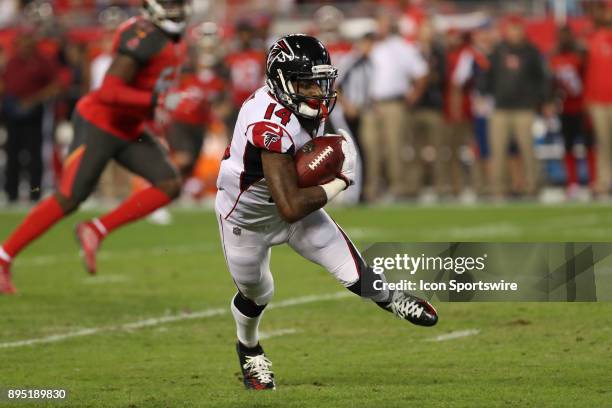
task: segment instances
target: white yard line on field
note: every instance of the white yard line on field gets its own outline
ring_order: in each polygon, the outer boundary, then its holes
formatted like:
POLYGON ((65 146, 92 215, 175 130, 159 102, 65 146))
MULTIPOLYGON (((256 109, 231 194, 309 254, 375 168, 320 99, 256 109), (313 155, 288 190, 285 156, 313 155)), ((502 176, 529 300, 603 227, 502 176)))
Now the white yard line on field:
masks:
POLYGON ((455 331, 434 337, 426 339, 426 341, 443 341, 456 339, 471 336, 476 335, 480 333, 480 329, 469 329, 465 330, 455 331))
MULTIPOLYGON (((144 257, 171 255, 189 254, 199 252, 212 252, 220 249, 220 245, 216 243, 204 243, 181 245, 156 246, 144 249, 140 249, 123 251, 102 250, 97 258, 100 260, 105 260, 110 259, 115 260, 140 259, 144 257)), ((51 264, 68 261, 76 261, 78 253, 76 250, 72 253, 68 253, 53 255, 39 255, 17 260, 18 266, 48 266, 51 264)))
POLYGON ((83 284, 89 285, 108 284, 117 283, 121 283, 129 281, 129 277, 122 275, 96 275, 94 276, 89 276, 82 280, 83 284))
MULTIPOLYGON (((14 348, 39 344, 60 342, 71 338, 88 336, 100 333, 116 331, 132 331, 148 327, 152 327, 179 321, 198 319, 206 318, 228 314, 229 307, 225 308, 215 308, 207 309, 197 312, 151 318, 137 321, 120 325, 108 326, 93 328, 87 328, 60 334, 37 338, 8 342, 0 343, 0 349, 7 348, 14 348)), ((267 308, 281 308, 324 301, 346 298, 354 295, 347 291, 343 291, 329 294, 304 296, 271 303, 267 308)), ((276 335, 289 334, 286 330, 284 333, 276 335)))
POLYGON ((269 338, 279 337, 284 335, 293 334, 300 332, 300 331, 294 328, 288 328, 286 329, 282 329, 267 331, 263 332, 265 331, 260 332, 259 338, 262 340, 271 339, 269 338))

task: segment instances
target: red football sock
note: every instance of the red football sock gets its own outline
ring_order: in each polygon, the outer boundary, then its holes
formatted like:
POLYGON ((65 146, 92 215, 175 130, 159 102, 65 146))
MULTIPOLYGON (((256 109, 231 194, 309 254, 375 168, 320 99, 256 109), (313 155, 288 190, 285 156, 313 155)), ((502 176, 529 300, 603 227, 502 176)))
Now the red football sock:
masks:
POLYGON ((54 195, 40 202, 40 203, 33 208, 17 229, 13 232, 2 246, 3 250, 12 258, 16 256, 22 249, 41 235, 64 216, 64 212, 54 195))
MULTIPOLYGON (((166 205, 173 200, 164 193, 155 187, 149 187, 131 195, 117 208, 111 212, 103 216, 98 219, 103 228, 102 234, 106 235, 121 226, 139 219, 166 205)), ((100 231, 100 224, 96 226, 100 231)))
POLYGON ((572 153, 568 152, 569 153, 565 153, 564 160, 566 169, 567 185, 572 185, 577 183, 577 172, 576 159, 572 153))
POLYGON ((588 148, 587 151, 587 165, 588 171, 589 185, 593 185, 596 179, 596 153, 594 148, 588 148))

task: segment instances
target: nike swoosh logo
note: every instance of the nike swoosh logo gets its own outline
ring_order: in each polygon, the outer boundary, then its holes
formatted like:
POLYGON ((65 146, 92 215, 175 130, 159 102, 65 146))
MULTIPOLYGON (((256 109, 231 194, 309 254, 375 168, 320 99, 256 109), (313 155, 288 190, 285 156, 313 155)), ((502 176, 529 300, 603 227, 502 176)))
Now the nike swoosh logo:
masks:
POLYGON ((265 123, 265 126, 270 130, 273 132, 278 134, 282 132, 282 129, 280 125, 275 124, 265 123))

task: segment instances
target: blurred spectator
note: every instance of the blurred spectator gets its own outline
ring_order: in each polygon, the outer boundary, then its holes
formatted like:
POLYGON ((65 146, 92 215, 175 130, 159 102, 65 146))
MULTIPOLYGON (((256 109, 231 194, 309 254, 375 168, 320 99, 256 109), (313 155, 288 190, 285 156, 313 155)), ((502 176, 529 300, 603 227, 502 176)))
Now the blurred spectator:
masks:
POLYGON ((43 121, 44 105, 59 93, 60 88, 58 80, 59 67, 55 60, 48 57, 38 50, 34 31, 29 30, 23 32, 16 37, 16 47, 14 55, 8 59, 2 78, 4 84, 3 111, 8 137, 6 145, 7 160, 5 189, 9 202, 15 202, 18 198, 18 192, 21 170, 26 167, 23 154, 27 153, 27 170, 29 175, 30 189, 30 201, 37 201, 41 194, 41 182, 43 171, 42 155, 43 121))
POLYGON ((399 4, 403 11, 398 24, 400 34, 409 41, 415 41, 419 35, 420 26, 427 21, 427 16, 423 6, 426 0, 399 0, 399 4))
POLYGON ((314 15, 317 31, 315 35, 327 48, 331 58, 332 64, 342 70, 346 67, 347 61, 347 57, 350 56, 353 48, 352 43, 344 38, 339 31, 344 18, 343 13, 337 8, 330 5, 326 5, 317 10, 314 15))
POLYGON ((491 68, 488 73, 486 86, 495 99, 495 111, 491 120, 491 135, 490 140, 492 155, 492 187, 496 198, 504 198, 507 192, 504 181, 508 151, 511 139, 514 137, 518 146, 524 170, 524 182, 523 193, 529 196, 535 195, 537 188, 537 170, 533 143, 532 128, 535 110, 544 102, 547 96, 548 80, 542 57, 537 49, 526 38, 523 22, 520 17, 512 17, 507 20, 504 34, 505 38, 495 49, 491 57, 491 68))
POLYGON ((594 181, 595 158, 591 133, 586 131, 584 124, 583 95, 584 88, 583 81, 585 62, 585 50, 578 45, 569 26, 563 26, 558 31, 558 44, 550 58, 550 65, 554 75, 555 93, 561 102, 560 113, 561 132, 564 140, 565 151, 564 158, 567 186, 567 198, 572 198, 576 195, 578 188, 578 180, 577 161, 574 151, 574 145, 582 135, 586 149, 586 155, 589 171, 589 185, 594 181))
POLYGON ((233 49, 229 52, 225 59, 225 63, 229 69, 231 80, 232 103, 234 110, 232 117, 232 122, 237 116, 237 114, 243 102, 256 90, 264 84, 264 67, 266 55, 263 44, 255 35, 256 31, 252 24, 248 21, 240 21, 236 26, 236 42, 233 49))
POLYGON ((19 7, 19 0, 2 0, 0 3, 0 27, 3 27, 13 22, 17 14, 19 7))
POLYGON ((360 144, 361 134, 361 120, 362 116, 369 108, 368 104, 369 100, 369 86, 372 76, 372 67, 369 57, 375 41, 375 36, 372 32, 363 36, 356 44, 355 50, 351 56, 347 57, 347 68, 339 72, 338 86, 339 94, 338 100, 343 109, 345 117, 351 132, 355 137, 358 144, 360 144))
POLYGON ((472 31, 473 44, 472 49, 475 57, 472 72, 474 84, 472 103, 473 126, 475 139, 473 181, 476 192, 481 196, 487 196, 490 192, 490 158, 489 135, 489 119, 494 109, 494 101, 492 96, 483 84, 486 80, 490 66, 489 58, 496 43, 496 30, 491 24, 486 23, 472 31))
POLYGON ((426 20, 420 25, 416 45, 429 67, 429 73, 425 90, 421 98, 416 105, 413 115, 412 142, 415 152, 415 159, 407 176, 411 179, 410 183, 415 194, 421 187, 426 171, 425 151, 427 147, 435 149, 435 157, 430 157, 430 161, 433 160, 433 183, 438 194, 444 194, 448 192, 448 182, 450 175, 448 168, 448 143, 444 129, 442 113, 444 92, 444 82, 446 75, 446 60, 444 48, 436 38, 432 21, 426 20))
MULTIPOLYGON (((476 48, 472 46, 470 34, 451 30, 447 37, 447 76, 445 82, 445 117, 447 125, 448 139, 450 151, 450 177, 452 193, 457 196, 463 189, 465 176, 462 164, 462 152, 474 139, 474 131, 472 113, 472 100, 475 83, 475 73, 479 70, 486 70, 488 66, 488 59, 476 48)), ((470 173, 472 181, 476 178, 476 168, 472 165, 470 173)))
POLYGON ((352 55, 346 58, 346 69, 339 71, 338 88, 339 93, 338 98, 338 104, 343 110, 345 119, 350 131, 353 136, 362 161, 361 170, 361 180, 363 181, 365 175, 364 166, 365 155, 362 138, 362 118, 366 111, 371 108, 369 105, 369 85, 372 75, 372 69, 369 57, 375 41, 375 35, 372 33, 368 33, 359 40, 352 55))
POLYGON ((412 120, 407 109, 413 107, 420 98, 426 86, 427 65, 415 47, 409 44, 397 34, 392 19, 386 15, 381 15, 378 20, 378 39, 371 52, 370 59, 372 66, 372 79, 370 83, 370 97, 373 107, 365 113, 363 119, 362 139, 366 155, 366 180, 364 193, 367 200, 372 201, 381 198, 382 168, 384 165, 388 181, 389 192, 396 197, 412 192, 407 184, 403 158, 403 149, 406 140, 404 136, 409 132, 412 120))
POLYGON ((587 69, 585 79, 585 100, 588 105, 595 133, 597 149, 596 194, 609 195, 611 182, 612 140, 612 82, 611 78, 612 68, 612 2, 606 2, 604 7, 599 11, 597 21, 598 27, 588 44, 588 52, 587 69))
POLYGON ((63 48, 61 56, 62 63, 69 72, 70 82, 65 97, 68 106, 67 113, 67 118, 70 118, 73 110, 81 96, 88 91, 86 81, 86 73, 84 72, 86 67, 85 56, 85 50, 81 45, 67 41, 63 48))

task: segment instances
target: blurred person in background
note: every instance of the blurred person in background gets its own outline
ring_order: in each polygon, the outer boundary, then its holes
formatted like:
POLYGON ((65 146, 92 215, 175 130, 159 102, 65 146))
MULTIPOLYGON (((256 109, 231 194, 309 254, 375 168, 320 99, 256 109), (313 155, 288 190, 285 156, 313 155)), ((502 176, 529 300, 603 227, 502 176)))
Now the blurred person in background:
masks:
POLYGON ((370 61, 372 65, 372 76, 369 88, 371 109, 364 113, 363 117, 361 138, 366 156, 366 182, 364 188, 365 198, 369 201, 377 201, 389 193, 394 198, 400 198, 410 193, 415 194, 414 186, 407 186, 405 170, 404 152, 412 123, 410 111, 418 101, 425 90, 428 71, 427 64, 415 47, 409 44, 397 34, 394 20, 391 15, 382 13, 378 18, 378 37, 370 54, 370 61), (387 178, 387 190, 383 191, 381 187, 384 173, 387 178))
POLYGON ((353 52, 346 60, 346 70, 339 71, 338 86, 338 106, 341 107, 345 117, 347 125, 352 135, 360 157, 362 158, 361 174, 359 178, 363 181, 365 176, 365 166, 364 161, 367 155, 364 151, 362 129, 362 120, 363 116, 371 107, 369 104, 369 87, 372 76, 372 66, 369 57, 377 36, 373 33, 366 33, 357 43, 353 52))
POLYGON ((87 75, 86 71, 87 65, 85 57, 85 50, 83 46, 74 42, 69 41, 65 41, 61 50, 60 57, 61 64, 67 72, 70 80, 67 89, 62 98, 67 105, 66 110, 65 117, 70 118, 75 107, 80 97, 88 91, 87 86, 87 75))
POLYGON ((595 15, 596 31, 588 42, 587 66, 585 76, 585 89, 584 98, 590 113, 596 140, 597 150, 597 164, 595 193, 602 197, 609 196, 612 178, 612 73, 612 1, 606 1, 599 4, 595 15))
MULTIPOLYGON (((477 71, 486 71, 489 67, 489 62, 486 56, 473 46, 471 39, 471 33, 455 31, 447 34, 447 75, 445 79, 445 114, 450 152, 450 174, 452 193, 456 196, 460 194, 464 187, 465 172, 462 163, 462 153, 474 140, 474 129, 472 100, 473 100, 477 71)), ((471 166, 469 172, 471 181, 475 183, 478 178, 476 166, 471 166)))
POLYGON ((495 27, 489 21, 472 31, 473 49, 474 55, 480 57, 474 59, 472 74, 474 85, 472 104, 473 126, 475 139, 474 153, 475 159, 473 180, 477 194, 482 197, 488 196, 490 192, 490 161, 489 124, 494 108, 494 99, 485 86, 490 64, 490 57, 496 43, 495 27))
POLYGON ((493 95, 495 103, 495 110, 491 119, 490 137, 491 153, 492 188, 496 199, 504 199, 508 192, 504 181, 508 155, 508 148, 513 136, 517 144, 524 172, 524 185, 522 193, 532 198, 537 192, 537 168, 532 130, 536 111, 548 101, 549 79, 542 56, 536 47, 527 40, 523 21, 521 17, 511 16, 505 24, 504 38, 496 47, 491 56, 491 67, 488 73, 486 86, 489 93, 493 95))
POLYGON ((346 68, 347 61, 347 57, 350 56, 353 50, 353 44, 342 35, 340 30, 344 19, 344 14, 338 8, 331 5, 326 5, 317 10, 314 14, 314 18, 318 37, 328 50, 333 64, 341 70, 346 68))
POLYGON ((256 90, 263 85, 264 77, 264 64, 266 56, 264 45, 262 41, 256 37, 256 31, 251 21, 241 20, 236 24, 235 31, 235 40, 226 56, 224 61, 229 70, 231 82, 230 86, 233 109, 232 115, 229 117, 228 128, 232 128, 237 117, 240 108, 245 100, 256 90))
POLYGON ((29 178, 30 190, 29 199, 34 202, 38 201, 41 195, 41 184, 43 172, 42 147, 43 137, 43 120, 45 105, 58 95, 61 89, 58 79, 59 65, 54 59, 50 58, 40 51, 37 46, 37 37, 34 29, 23 29, 16 38, 15 52, 8 60, 2 76, 3 90, 3 104, 2 109, 8 137, 5 147, 7 156, 5 189, 9 203, 15 203, 18 199, 20 175, 22 171, 27 169, 29 178))
POLYGON ((554 78, 555 93, 560 102, 559 113, 562 134, 565 148, 564 159, 566 178, 567 197, 571 199, 576 196, 579 184, 577 162, 574 147, 579 138, 582 137, 586 150, 586 158, 588 170, 589 185, 594 188, 595 154, 591 132, 587 131, 584 121, 583 95, 584 89, 583 81, 586 55, 584 49, 579 46, 575 39, 572 31, 569 26, 562 26, 557 32, 557 45, 549 59, 554 78))
POLYGON ((201 152, 207 127, 211 123, 213 112, 212 107, 221 105, 227 101, 226 88, 227 79, 218 63, 222 56, 219 51, 220 36, 216 23, 206 22, 201 24, 193 30, 188 61, 183 68, 178 85, 173 91, 182 95, 180 103, 172 110, 165 112, 169 117, 168 123, 164 127, 163 131, 169 146, 171 158, 184 180, 190 177, 201 152))
POLYGON ((450 176, 448 165, 449 160, 447 135, 444 128, 442 112, 444 93, 444 82, 446 75, 446 58, 443 46, 436 37, 432 20, 425 20, 420 25, 416 39, 415 45, 429 66, 429 73, 427 79, 427 85, 422 96, 415 106, 412 117, 413 125, 411 134, 415 157, 413 164, 407 176, 412 179, 410 183, 415 192, 419 191, 423 183, 427 167, 425 148, 434 149, 435 157, 430 157, 428 161, 433 161, 433 184, 438 195, 442 196, 448 193, 448 183, 450 176))

